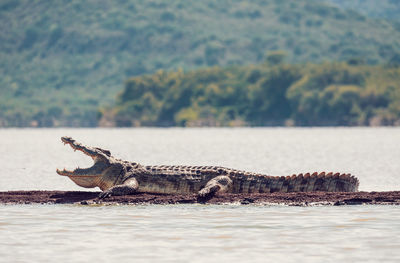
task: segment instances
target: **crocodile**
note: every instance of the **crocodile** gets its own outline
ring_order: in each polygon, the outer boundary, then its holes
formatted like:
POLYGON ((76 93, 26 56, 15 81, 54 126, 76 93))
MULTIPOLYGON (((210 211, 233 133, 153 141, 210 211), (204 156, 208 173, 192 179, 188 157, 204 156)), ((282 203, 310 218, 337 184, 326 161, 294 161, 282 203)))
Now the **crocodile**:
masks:
POLYGON ((87 188, 99 187, 102 191, 98 198, 113 196, 133 194, 139 192, 169 194, 197 194, 198 198, 211 198, 218 193, 263 193, 286 192, 309 192, 316 191, 339 192, 354 192, 358 191, 359 182, 357 178, 349 174, 343 173, 332 173, 318 172, 293 175, 289 176, 272 176, 256 173, 243 171, 217 166, 158 165, 146 166, 138 163, 121 160, 113 157, 110 151, 95 147, 89 147, 77 142, 72 137, 61 137, 61 141, 66 145, 70 145, 74 151, 79 150, 93 159, 94 165, 88 168, 78 168, 73 171, 57 169, 57 174, 68 177, 77 185, 87 188))

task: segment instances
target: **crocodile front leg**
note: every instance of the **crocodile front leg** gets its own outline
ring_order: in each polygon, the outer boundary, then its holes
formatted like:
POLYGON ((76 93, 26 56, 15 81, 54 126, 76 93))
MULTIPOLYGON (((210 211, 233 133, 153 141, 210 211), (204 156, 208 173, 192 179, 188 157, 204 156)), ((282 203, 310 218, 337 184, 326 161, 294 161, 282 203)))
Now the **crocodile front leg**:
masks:
POLYGON ((201 189, 198 193, 198 197, 201 198, 207 198, 205 199, 211 198, 218 192, 226 192, 230 189, 232 188, 233 183, 231 179, 227 176, 218 176, 208 181, 204 188, 201 189))
POLYGON ((99 196, 100 200, 111 196, 117 196, 133 194, 133 193, 137 192, 139 185, 136 179, 137 178, 128 178, 123 184, 114 186, 105 191, 102 192, 99 196))

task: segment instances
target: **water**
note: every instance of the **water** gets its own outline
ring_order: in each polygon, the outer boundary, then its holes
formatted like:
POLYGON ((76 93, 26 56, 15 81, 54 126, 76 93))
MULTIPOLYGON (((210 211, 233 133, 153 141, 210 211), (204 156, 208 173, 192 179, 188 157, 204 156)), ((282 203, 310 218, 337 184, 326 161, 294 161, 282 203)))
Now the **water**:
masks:
POLYGON ((365 262, 375 262, 379 260, 399 262, 400 242, 398 238, 400 231, 400 212, 397 207, 369 206, 343 207, 315 207, 311 208, 289 207, 225 206, 203 206, 197 205, 84 207, 64 205, 44 206, 14 206, 0 207, 0 253, 4 262, 29 261, 33 259, 42 262, 48 261, 55 262, 71 261, 76 262, 136 262, 140 261, 197 262, 218 262, 224 260, 235 262, 348 262, 358 260, 365 262))
MULTIPOLYGON (((272 260, 279 262, 374 262, 379 261, 400 262, 400 209, 396 206, 306 207, 214 205, 130 206, 106 206, 92 207, 72 205, 0 205, 0 262, 86 262, 90 261, 103 262, 205 262, 219 262, 225 260, 235 262, 264 262, 272 260)), ((400 146, 400 128, 337 128, 315 129, 269 128, 265 129, 33 129, 0 129, 0 191, 37 189, 46 190, 83 190, 64 177, 55 174, 55 168, 69 168, 91 166, 91 159, 64 146, 60 141, 59 136, 69 135, 86 144, 109 149, 115 157, 147 164, 219 165, 274 175, 283 175, 311 171, 329 171, 350 172, 360 179, 360 190, 373 191, 400 190, 400 146)))

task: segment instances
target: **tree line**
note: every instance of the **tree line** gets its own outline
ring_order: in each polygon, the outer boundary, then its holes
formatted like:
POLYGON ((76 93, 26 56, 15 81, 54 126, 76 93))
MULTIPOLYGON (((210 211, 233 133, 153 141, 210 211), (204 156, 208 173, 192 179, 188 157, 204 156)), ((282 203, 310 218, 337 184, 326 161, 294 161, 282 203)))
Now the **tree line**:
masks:
POLYGON ((391 65, 371 66, 354 61, 316 64, 282 64, 278 54, 269 56, 269 61, 261 65, 237 66, 223 68, 219 67, 206 68, 187 72, 180 70, 169 72, 161 70, 154 74, 131 78, 126 81, 123 91, 118 94, 115 106, 101 109, 99 113, 99 125, 118 126, 275 126, 343 126, 400 125, 400 67, 391 65))

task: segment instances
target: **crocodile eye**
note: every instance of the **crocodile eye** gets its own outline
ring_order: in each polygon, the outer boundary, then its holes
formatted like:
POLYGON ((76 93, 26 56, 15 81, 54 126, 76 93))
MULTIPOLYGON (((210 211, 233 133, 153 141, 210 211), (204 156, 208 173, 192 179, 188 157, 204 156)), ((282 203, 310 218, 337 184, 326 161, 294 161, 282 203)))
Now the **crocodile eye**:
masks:
POLYGON ((103 149, 95 147, 97 148, 94 149, 96 149, 110 157, 111 156, 111 152, 108 150, 103 149))

